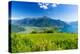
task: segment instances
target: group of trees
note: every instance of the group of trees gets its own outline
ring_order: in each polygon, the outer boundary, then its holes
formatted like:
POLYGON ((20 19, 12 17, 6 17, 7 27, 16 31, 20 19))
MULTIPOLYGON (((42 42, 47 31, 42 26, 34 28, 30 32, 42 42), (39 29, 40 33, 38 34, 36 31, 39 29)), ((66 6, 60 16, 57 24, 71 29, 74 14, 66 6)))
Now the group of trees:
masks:
POLYGON ((50 33, 59 32, 59 29, 57 28, 44 28, 38 31, 39 30, 34 30, 30 33, 50 33))
POLYGON ((30 33, 53 33, 53 30, 52 30, 40 31, 38 32, 34 30, 30 33))

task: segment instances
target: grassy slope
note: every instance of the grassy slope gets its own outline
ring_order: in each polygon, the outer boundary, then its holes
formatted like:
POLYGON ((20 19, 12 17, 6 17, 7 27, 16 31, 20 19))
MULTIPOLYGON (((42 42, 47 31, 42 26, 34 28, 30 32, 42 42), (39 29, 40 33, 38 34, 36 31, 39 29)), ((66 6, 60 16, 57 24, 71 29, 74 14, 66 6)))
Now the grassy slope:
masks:
POLYGON ((31 34, 18 33, 14 34, 16 33, 12 33, 11 37, 12 41, 11 39, 12 45, 11 43, 12 47, 12 52, 24 52, 37 51, 44 51, 53 50, 57 50, 70 49, 76 49, 77 47, 77 37, 78 35, 77 34, 63 33, 45 33, 31 34))

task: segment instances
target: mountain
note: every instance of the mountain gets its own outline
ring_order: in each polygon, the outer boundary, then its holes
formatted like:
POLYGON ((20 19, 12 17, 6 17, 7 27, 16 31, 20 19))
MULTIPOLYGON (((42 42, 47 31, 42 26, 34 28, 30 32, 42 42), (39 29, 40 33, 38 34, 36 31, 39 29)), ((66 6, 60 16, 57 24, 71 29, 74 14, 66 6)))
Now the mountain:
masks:
POLYGON ((78 33, 78 22, 77 21, 68 23, 69 25, 69 26, 62 29, 63 32, 69 32, 74 33, 78 33))
POLYGON ((53 26, 62 28, 63 27, 67 26, 69 25, 64 22, 59 20, 52 19, 46 16, 42 16, 44 17, 34 18, 24 18, 26 19, 12 21, 13 23, 13 24, 25 26, 31 26, 42 27, 46 27, 53 26))
POLYGON ((72 30, 70 31, 74 32, 78 32, 78 22, 76 21, 74 22, 72 22, 68 25, 70 25, 72 30))
MULTIPOLYGON (((77 30, 77 27, 78 25, 77 25, 77 22, 66 23, 66 22, 60 20, 52 19, 53 18, 47 17, 47 16, 43 16, 43 17, 37 17, 37 18, 24 18, 24 19, 20 19, 20 20, 11 20, 11 23, 12 25, 17 25, 18 28, 20 26, 20 28, 21 28, 21 25, 22 27, 27 27, 27 26, 30 26, 30 27, 55 27, 59 29, 60 32, 71 32, 72 33, 72 32, 76 32, 77 33, 78 30, 77 30)), ((24 30, 24 29, 21 29, 21 30, 24 30)), ((13 26, 12 26, 13 27, 13 26)), ((15 26, 14 26, 15 27, 15 26)), ((20 29, 19 30, 20 30, 20 29)))
POLYGON ((25 31, 25 28, 21 27, 22 26, 14 25, 12 23, 11 28, 11 32, 16 32, 25 31))

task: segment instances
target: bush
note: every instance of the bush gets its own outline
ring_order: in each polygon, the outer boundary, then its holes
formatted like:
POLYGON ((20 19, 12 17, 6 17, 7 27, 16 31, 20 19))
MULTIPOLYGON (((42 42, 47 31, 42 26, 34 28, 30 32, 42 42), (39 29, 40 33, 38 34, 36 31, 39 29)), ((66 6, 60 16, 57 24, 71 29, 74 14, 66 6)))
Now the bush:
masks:
POLYGON ((46 33, 53 33, 53 30, 46 30, 48 31, 43 31, 46 33))
POLYGON ((33 31, 30 33, 37 33, 37 31, 33 31))

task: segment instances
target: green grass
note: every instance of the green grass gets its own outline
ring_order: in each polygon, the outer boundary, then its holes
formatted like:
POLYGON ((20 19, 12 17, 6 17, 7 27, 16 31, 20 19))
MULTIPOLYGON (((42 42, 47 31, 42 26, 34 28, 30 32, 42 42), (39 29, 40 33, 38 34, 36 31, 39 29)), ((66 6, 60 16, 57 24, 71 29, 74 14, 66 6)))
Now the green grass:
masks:
POLYGON ((41 51, 46 51, 59 50, 73 49, 77 49, 78 47, 78 37, 77 36, 79 35, 72 33, 42 33, 32 34, 18 33, 12 33, 11 36, 11 52, 15 53, 18 52, 28 52, 41 51))

